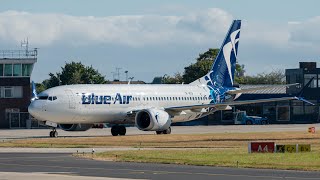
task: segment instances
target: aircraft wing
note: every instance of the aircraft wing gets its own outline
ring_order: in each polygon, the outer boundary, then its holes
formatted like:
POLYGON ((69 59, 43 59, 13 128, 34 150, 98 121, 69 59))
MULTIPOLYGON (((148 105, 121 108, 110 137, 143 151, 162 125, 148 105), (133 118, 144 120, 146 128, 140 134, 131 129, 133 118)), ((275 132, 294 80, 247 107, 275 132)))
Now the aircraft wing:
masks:
POLYGON ((293 97, 284 97, 280 98, 273 98, 267 99, 249 100, 237 101, 225 102, 214 104, 207 104, 195 105, 185 106, 169 107, 164 109, 167 111, 177 111, 190 110, 194 110, 206 108, 215 108, 223 110, 224 109, 229 106, 234 105, 252 104, 256 103, 269 102, 281 101, 290 100, 299 100, 304 101, 304 99, 303 98, 293 97))
POLYGON ((299 83, 295 83, 293 84, 277 85, 268 86, 264 86, 253 88, 245 89, 233 90, 226 92, 229 94, 234 94, 245 93, 254 91, 261 90, 272 89, 280 87, 286 87, 299 85, 299 83))

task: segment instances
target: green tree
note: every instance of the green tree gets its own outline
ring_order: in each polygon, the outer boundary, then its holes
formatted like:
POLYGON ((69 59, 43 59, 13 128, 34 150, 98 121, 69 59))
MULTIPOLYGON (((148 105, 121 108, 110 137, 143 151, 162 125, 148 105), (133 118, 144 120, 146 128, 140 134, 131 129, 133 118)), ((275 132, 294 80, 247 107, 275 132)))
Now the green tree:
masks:
POLYGON ((40 83, 35 83, 36 92, 39 93, 45 90, 46 88, 44 84, 40 83))
POLYGON ((44 80, 42 83, 45 88, 45 89, 61 85, 80 84, 102 84, 107 83, 105 76, 103 76, 95 69, 91 66, 86 66, 84 65, 80 62, 73 62, 69 63, 66 63, 64 67, 61 67, 62 71, 55 74, 51 73, 49 73, 49 79, 44 80))
POLYGON ((190 65, 190 66, 183 68, 185 69, 184 73, 182 77, 183 78, 183 82, 188 83, 190 83, 199 78, 200 78, 205 75, 209 72, 214 60, 218 54, 219 50, 220 49, 209 49, 209 50, 201 54, 199 54, 199 56, 197 59, 196 63, 190 65))
MULTIPOLYGON (((183 75, 183 81, 186 83, 190 83, 206 75, 210 70, 214 61, 217 56, 219 52, 219 49, 209 49, 209 50, 201 54, 199 54, 199 57, 195 60, 197 60, 196 63, 189 65, 191 66, 186 67, 183 75)), ((244 65, 240 65, 237 61, 235 73, 235 81, 238 82, 243 80, 241 79, 244 75, 245 71, 244 69, 244 65)))
POLYGON ((285 84, 285 74, 283 70, 275 70, 269 73, 261 73, 254 76, 244 76, 241 81, 243 81, 239 84, 285 84))
POLYGON ((152 82, 152 84, 179 84, 183 83, 182 75, 180 73, 176 73, 176 74, 173 75, 175 76, 170 76, 166 74, 163 77, 159 76, 154 78, 152 82))
POLYGON ((177 73, 173 76, 164 75, 162 79, 162 83, 165 84, 179 84, 183 83, 183 78, 181 74, 179 73, 177 73))

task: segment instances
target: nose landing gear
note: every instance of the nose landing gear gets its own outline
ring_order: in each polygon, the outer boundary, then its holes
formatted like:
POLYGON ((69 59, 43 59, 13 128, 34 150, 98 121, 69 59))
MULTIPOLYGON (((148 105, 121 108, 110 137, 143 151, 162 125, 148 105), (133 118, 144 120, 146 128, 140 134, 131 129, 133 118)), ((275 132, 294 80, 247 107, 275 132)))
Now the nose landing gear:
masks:
POLYGON ((54 129, 51 131, 50 130, 49 136, 52 137, 56 137, 54 138, 58 137, 58 131, 57 133, 56 128, 52 128, 54 129))

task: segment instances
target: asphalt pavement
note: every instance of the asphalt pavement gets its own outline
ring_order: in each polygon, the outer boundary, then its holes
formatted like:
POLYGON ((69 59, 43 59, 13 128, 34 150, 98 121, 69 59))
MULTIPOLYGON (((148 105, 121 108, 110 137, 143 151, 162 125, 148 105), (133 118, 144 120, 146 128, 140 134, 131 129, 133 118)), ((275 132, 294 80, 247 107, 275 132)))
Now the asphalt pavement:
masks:
MULTIPOLYGON (((91 179, 95 177, 108 179, 113 178, 136 179, 153 179, 157 180, 168 179, 180 179, 187 180, 198 179, 204 180, 208 179, 231 180, 245 180, 268 179, 299 179, 303 180, 320 179, 320 172, 289 171, 257 169, 227 168, 216 167, 198 166, 178 165, 164 164, 142 163, 112 162, 113 161, 99 161, 74 157, 70 154, 56 153, 58 154, 50 153, 0 153, 0 172, 12 173, 9 179, 19 179, 19 177, 27 177, 20 174, 22 173, 26 173, 26 175, 33 177, 33 180, 40 176, 40 180, 44 174, 50 175, 54 178, 65 179, 91 179)), ((4 179, 2 175, 0 179, 4 179)))

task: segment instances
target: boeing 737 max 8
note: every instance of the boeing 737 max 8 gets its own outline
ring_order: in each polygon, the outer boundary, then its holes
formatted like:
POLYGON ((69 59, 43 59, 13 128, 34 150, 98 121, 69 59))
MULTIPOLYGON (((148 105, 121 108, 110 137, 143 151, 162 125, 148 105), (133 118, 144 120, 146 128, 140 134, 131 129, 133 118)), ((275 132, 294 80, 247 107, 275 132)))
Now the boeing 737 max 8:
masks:
POLYGON ((203 77, 189 84, 169 85, 153 85, 149 84, 137 85, 129 84, 123 85, 97 84, 75 85, 67 85, 51 88, 42 92, 37 96, 33 87, 34 97, 28 109, 29 113, 38 120, 54 128, 50 133, 51 138, 59 136, 55 129, 59 124, 61 129, 68 131, 81 131, 88 130, 95 123, 109 123, 115 125, 111 128, 111 132, 114 136, 126 134, 126 128, 121 124, 134 124, 139 129, 143 131, 155 131, 159 134, 171 134, 171 123, 176 122, 181 122, 194 120, 208 115, 218 110, 228 110, 233 105, 247 104, 298 99, 303 100, 302 98, 290 97, 241 101, 233 101, 237 98, 244 92, 253 91, 266 88, 258 88, 242 90, 234 84, 234 75, 237 57, 240 33, 241 20, 234 20, 224 40, 210 71, 203 77))

